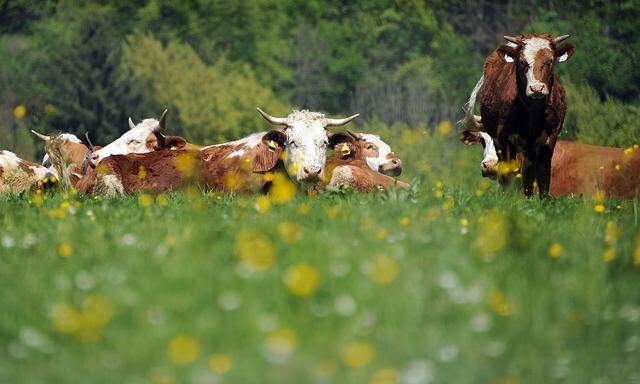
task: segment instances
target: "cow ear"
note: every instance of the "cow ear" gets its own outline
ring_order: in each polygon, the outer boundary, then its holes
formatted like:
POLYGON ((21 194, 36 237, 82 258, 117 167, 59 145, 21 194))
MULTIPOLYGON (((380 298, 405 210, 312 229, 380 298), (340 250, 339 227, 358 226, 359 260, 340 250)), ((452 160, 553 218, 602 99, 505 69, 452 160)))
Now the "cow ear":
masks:
POLYGON ((351 143, 355 141, 354 137, 351 135, 347 133, 341 132, 329 132, 328 135, 329 147, 334 149, 337 148, 335 147, 344 143, 351 143))
POLYGON ((164 136, 164 148, 172 149, 173 150, 177 149, 181 149, 186 146, 187 142, 183 137, 177 136, 164 136))
POLYGON ((475 131, 465 130, 459 134, 459 140, 464 144, 468 146, 471 146, 477 144, 481 142, 481 136, 479 132, 480 131, 475 131))
POLYGON ((572 44, 565 44, 560 47, 556 48, 555 53, 556 61, 559 62, 563 62, 567 60, 572 56, 576 49, 576 47, 572 44))
POLYGON ((503 57, 506 62, 513 63, 518 56, 519 52, 519 50, 517 46, 507 45, 509 44, 504 44, 497 48, 497 50, 503 57))
POLYGON ((269 132, 262 137, 262 142, 256 147, 257 151, 253 160, 252 169, 255 172, 266 172, 274 168, 276 165, 284 148, 286 141, 286 135, 281 131, 275 130, 269 132))

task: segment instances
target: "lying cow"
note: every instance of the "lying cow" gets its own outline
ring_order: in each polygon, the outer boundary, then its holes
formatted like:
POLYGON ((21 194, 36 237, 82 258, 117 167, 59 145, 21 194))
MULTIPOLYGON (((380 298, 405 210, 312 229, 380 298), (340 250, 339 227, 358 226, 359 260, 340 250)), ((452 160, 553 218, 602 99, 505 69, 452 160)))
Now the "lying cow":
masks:
POLYGON ((177 188, 188 183, 198 182, 210 189, 221 192, 253 193, 269 189, 272 177, 264 174, 280 173, 284 174, 303 190, 319 181, 324 175, 324 168, 330 135, 326 128, 344 125, 356 118, 358 114, 342 119, 330 119, 319 113, 305 111, 295 111, 285 118, 273 117, 258 109, 260 113, 269 123, 284 127, 265 133, 257 133, 236 141, 203 147, 195 151, 159 151, 143 155, 112 155, 103 159, 99 166, 95 192, 111 195, 140 191, 161 192, 177 188))
POLYGON ((45 167, 22 159, 12 152, 4 150, 0 150, 0 195, 12 194, 18 194, 29 191, 41 190, 53 185, 57 182, 57 176, 45 167))
MULTIPOLYGON (((592 197, 603 193, 604 197, 630 199, 640 196, 640 151, 635 148, 620 148, 596 146, 567 141, 559 140, 552 158, 550 196, 559 197, 574 195, 592 197)), ((469 146, 479 143, 484 147, 484 157, 481 163, 482 176, 495 178, 499 171, 494 142, 490 136, 484 132, 478 131, 464 131, 460 136, 462 142, 469 146)))

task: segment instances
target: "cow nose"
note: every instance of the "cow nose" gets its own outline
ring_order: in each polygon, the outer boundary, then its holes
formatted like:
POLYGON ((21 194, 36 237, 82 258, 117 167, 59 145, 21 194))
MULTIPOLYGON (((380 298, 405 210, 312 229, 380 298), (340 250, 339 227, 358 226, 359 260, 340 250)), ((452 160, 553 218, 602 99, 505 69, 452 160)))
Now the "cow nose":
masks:
POLYGON ((394 158, 391 161, 392 165, 398 167, 402 165, 402 161, 401 163, 400 159, 394 158))
POLYGON ((546 85, 541 83, 542 84, 537 84, 531 85, 529 86, 531 93, 532 91, 532 96, 536 96, 538 97, 545 96, 547 92, 546 91, 546 85))
POLYGON ((491 169, 496 167, 497 165, 497 161, 495 160, 483 160, 481 164, 483 169, 491 169))
POLYGON ((306 167, 303 167, 303 171, 306 177, 307 176, 316 176, 320 174, 321 173, 321 169, 319 168, 315 169, 315 168, 310 169, 306 167))

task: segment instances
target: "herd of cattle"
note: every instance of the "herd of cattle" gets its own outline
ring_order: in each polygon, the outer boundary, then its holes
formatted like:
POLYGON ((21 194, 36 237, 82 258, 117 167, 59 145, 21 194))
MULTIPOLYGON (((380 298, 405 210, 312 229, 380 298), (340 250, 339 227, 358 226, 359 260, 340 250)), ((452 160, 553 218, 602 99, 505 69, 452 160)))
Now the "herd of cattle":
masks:
MULTIPOLYGON (((376 135, 331 129, 344 125, 356 118, 358 114, 342 119, 333 119, 316 112, 294 111, 286 117, 274 117, 258 109, 259 113, 277 129, 252 134, 239 140, 204 146, 189 143, 182 137, 164 135, 166 110, 159 119, 146 119, 136 124, 129 118, 129 130, 115 141, 103 147, 96 147, 68 133, 49 136, 31 131, 45 142, 46 155, 41 165, 28 162, 7 151, 0 151, 0 195, 63 185, 75 188, 82 193, 112 196, 139 192, 158 193, 193 185, 223 193, 251 193, 268 192, 278 173, 304 191, 339 188, 346 185, 360 192, 392 188, 407 188, 408 184, 395 179, 402 172, 402 162, 389 146, 376 135)), ((499 46, 487 59, 482 76, 473 90, 467 104, 460 140, 467 145, 481 144, 484 148, 481 169, 483 177, 497 178, 502 185, 510 184, 514 177, 522 177, 522 192, 529 197, 537 190, 541 196, 598 195, 620 198, 635 198, 640 190, 640 151, 635 147, 625 149, 593 146, 558 139, 567 109, 565 91, 554 69, 555 64, 570 59, 576 48, 570 44, 560 45, 569 35, 556 37, 546 34, 526 35, 515 37, 505 36, 507 44, 499 46), (472 114, 479 95, 480 116, 472 114)))

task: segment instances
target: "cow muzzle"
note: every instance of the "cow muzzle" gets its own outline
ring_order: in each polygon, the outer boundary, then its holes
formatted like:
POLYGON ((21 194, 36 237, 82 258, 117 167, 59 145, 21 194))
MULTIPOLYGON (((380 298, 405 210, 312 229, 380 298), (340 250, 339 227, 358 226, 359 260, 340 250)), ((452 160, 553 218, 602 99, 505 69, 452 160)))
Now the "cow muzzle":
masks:
POLYGON ((527 96, 533 99, 543 99, 547 97, 549 92, 548 91, 548 87, 543 83, 537 83, 539 84, 534 84, 530 85, 527 89, 527 96))
POLYGON ((88 161, 91 168, 95 168, 97 166, 101 159, 100 160, 100 155, 96 153, 94 153, 88 161))
POLYGON ((316 182, 320 180, 323 169, 322 167, 314 166, 304 166, 301 171, 298 175, 298 180, 306 182, 316 182))
POLYGON ((387 162, 380 165, 378 170, 379 172, 388 176, 399 176, 402 172, 402 163, 400 159, 396 158, 392 158, 387 162))
POLYGON ((483 160, 481 164, 481 172, 483 177, 494 178, 497 176, 498 172, 498 161, 493 159, 489 160, 483 160))

